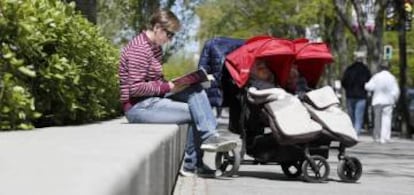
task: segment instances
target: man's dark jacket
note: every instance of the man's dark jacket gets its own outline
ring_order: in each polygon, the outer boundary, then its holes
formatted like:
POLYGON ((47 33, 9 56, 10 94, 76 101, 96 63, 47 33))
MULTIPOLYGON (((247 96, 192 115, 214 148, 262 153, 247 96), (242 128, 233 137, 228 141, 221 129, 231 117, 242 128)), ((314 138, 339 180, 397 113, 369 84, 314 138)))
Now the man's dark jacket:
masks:
POLYGON ((364 88, 365 83, 369 81, 371 74, 369 70, 366 65, 365 65, 361 62, 355 62, 345 70, 341 83, 346 93, 346 97, 351 98, 353 98, 362 99, 367 97, 367 93, 365 89, 364 88))

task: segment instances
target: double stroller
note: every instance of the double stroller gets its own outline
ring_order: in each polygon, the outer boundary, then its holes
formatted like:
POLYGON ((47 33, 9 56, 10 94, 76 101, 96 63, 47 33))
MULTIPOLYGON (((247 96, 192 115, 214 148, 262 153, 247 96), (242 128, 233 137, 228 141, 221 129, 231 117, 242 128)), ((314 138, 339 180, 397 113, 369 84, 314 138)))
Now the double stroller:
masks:
POLYGON ((330 149, 338 149, 338 175, 342 181, 355 182, 359 179, 362 173, 362 163, 355 157, 346 155, 345 148, 357 145, 357 136, 348 115, 340 109, 338 99, 332 89, 328 86, 316 89, 319 79, 323 73, 326 65, 331 63, 333 58, 325 43, 312 43, 305 39, 288 40, 267 36, 258 36, 247 40, 243 40, 221 37, 208 40, 204 46, 198 68, 204 68, 209 73, 214 75, 215 81, 207 91, 213 106, 223 106, 229 108, 229 130, 239 135, 242 141, 241 149, 236 149, 226 152, 217 152, 215 160, 216 168, 222 172, 224 176, 231 176, 236 174, 242 162, 248 162, 243 158, 247 155, 253 158, 255 163, 276 163, 280 165, 284 174, 288 177, 293 178, 301 177, 307 182, 322 182, 327 180, 330 172, 330 167, 327 161, 330 149), (252 70, 257 60, 265 60, 278 85, 277 87, 258 88, 250 84, 252 70), (296 71, 298 77, 292 82, 292 70, 296 71), (340 142, 334 147, 331 142, 340 142))

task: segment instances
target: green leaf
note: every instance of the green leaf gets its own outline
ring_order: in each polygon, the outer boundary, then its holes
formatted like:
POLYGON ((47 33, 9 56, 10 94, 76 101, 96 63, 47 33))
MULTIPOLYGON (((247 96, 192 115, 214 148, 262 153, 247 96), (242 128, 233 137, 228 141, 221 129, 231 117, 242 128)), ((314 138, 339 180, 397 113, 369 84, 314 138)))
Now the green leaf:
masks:
POLYGON ((33 126, 33 125, 25 123, 23 123, 19 125, 18 128, 20 129, 27 130, 35 128, 33 126))
POLYGON ((21 110, 18 114, 19 119, 25 119, 26 117, 26 113, 22 111, 21 110))
POLYGON ((77 74, 74 78, 73 82, 76 86, 77 85, 79 84, 80 76, 78 75, 77 74))
POLYGON ((50 18, 47 19, 42 23, 47 24, 54 22, 54 19, 50 18))
POLYGON ((19 86, 15 86, 12 88, 13 92, 20 93, 24 93, 24 91, 25 91, 23 87, 19 86))
POLYGON ((30 16, 29 19, 31 22, 37 22, 38 20, 39 19, 33 16, 30 16))
POLYGON ((34 112, 36 113, 33 113, 33 117, 36 118, 38 118, 42 116, 42 114, 38 112, 34 112))
POLYGON ((13 57, 15 55, 11 52, 4 54, 3 57, 5 59, 9 59, 13 57))
POLYGON ((12 58, 10 61, 11 64, 17 67, 23 65, 24 61, 20 59, 12 58))
POLYGON ((2 109, 2 113, 9 113, 11 110, 8 106, 4 106, 2 109))
POLYGON ((60 64, 55 64, 53 67, 61 71, 65 70, 64 69, 62 65, 60 64))
POLYGON ((55 74, 52 76, 58 79, 63 80, 66 78, 62 75, 60 74, 55 74))
POLYGON ((36 72, 24 66, 22 66, 18 68, 19 71, 25 75, 34 78, 32 77, 36 77, 36 72))

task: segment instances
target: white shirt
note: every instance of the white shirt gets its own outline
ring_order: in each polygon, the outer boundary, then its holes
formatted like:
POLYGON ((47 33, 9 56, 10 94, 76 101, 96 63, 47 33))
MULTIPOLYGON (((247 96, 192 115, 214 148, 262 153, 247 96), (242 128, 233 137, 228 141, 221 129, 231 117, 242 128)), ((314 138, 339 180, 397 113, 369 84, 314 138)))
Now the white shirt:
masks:
POLYGON ((372 105, 394 105, 398 99, 400 92, 398 84, 395 77, 388 71, 384 70, 383 71, 376 73, 365 85, 365 89, 368 91, 373 91, 372 105))

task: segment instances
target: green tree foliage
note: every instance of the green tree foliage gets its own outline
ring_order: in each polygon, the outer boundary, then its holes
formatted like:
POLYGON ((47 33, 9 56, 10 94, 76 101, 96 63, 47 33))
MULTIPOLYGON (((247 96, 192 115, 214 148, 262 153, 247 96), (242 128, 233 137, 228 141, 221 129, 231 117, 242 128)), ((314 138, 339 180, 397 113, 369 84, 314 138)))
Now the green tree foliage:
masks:
POLYGON ((256 34, 266 34, 273 29, 273 24, 277 22, 280 24, 281 19, 276 18, 276 7, 272 4, 283 4, 280 2, 267 0, 258 2, 253 0, 230 0, 226 1, 212 0, 207 0, 197 9, 197 13, 201 19, 201 23, 199 33, 199 37, 203 39, 216 36, 226 36, 246 38, 256 34), (257 6, 260 4, 265 4, 268 6, 257 6))
MULTIPOLYGON (((324 41, 328 43, 332 49, 334 54, 341 53, 340 57, 345 54, 340 52, 338 45, 345 47, 349 41, 339 41, 336 39, 344 39, 351 36, 345 34, 345 31, 339 31, 338 25, 338 21, 335 15, 335 11, 331 0, 294 0, 290 1, 254 0, 231 0, 227 1, 207 0, 196 10, 201 19, 201 27, 198 35, 201 41, 215 36, 225 36, 243 38, 247 38, 258 35, 266 34, 278 37, 294 39, 301 37, 305 37, 305 29, 311 25, 318 24, 320 28, 320 35, 324 41)), ((332 77, 336 77, 340 75, 341 66, 335 66, 332 77)), ((337 63, 341 65, 347 63, 337 63)))
MULTIPOLYGON (((322 39, 329 44, 335 56, 336 69, 331 76, 338 78, 341 76, 343 68, 351 62, 353 58, 353 53, 359 45, 368 45, 370 49, 367 54, 374 58, 373 69, 375 71, 376 63, 382 58, 382 37, 384 37, 384 43, 389 43, 393 45, 395 49, 392 64, 399 64, 398 53, 396 50, 398 46, 398 36, 396 32, 388 32, 383 36, 382 30, 384 27, 383 14, 379 14, 379 18, 375 20, 377 29, 374 34, 370 34, 364 29, 358 33, 353 32, 350 20, 351 18, 351 8, 356 6, 358 10, 357 13, 361 14, 361 7, 358 7, 358 1, 325 0, 301 0, 283 1, 261 0, 229 0, 225 1, 213 0, 205 0, 203 4, 197 9, 197 14, 201 20, 201 26, 197 37, 202 40, 217 36, 225 36, 243 38, 248 38, 252 36, 263 34, 267 34, 279 37, 292 38, 303 37, 305 34, 305 28, 310 25, 317 24, 321 27, 322 39)), ((409 82, 412 86, 413 74, 413 52, 414 46, 412 46, 413 40, 412 32, 408 32, 407 35, 408 62, 410 74, 409 82)), ((376 11, 380 13, 384 12, 385 0, 376 1, 376 11)))
POLYGON ((106 39, 102 37, 94 26, 81 16, 75 13, 73 3, 69 6, 59 1, 45 0, 18 1, 13 0, 0 0, 0 118, 0 130, 9 129, 27 129, 32 128, 34 123, 36 126, 53 125, 62 125, 99 120, 119 115, 119 109, 117 69, 119 51, 112 46, 106 39))
POLYGON ((296 38, 299 36, 304 36, 304 28, 308 25, 322 22, 322 16, 333 13, 327 11, 330 5, 326 0, 322 0, 312 1, 308 0, 302 1, 297 0, 287 1, 259 0, 231 0, 225 1, 211 0, 207 0, 196 10, 201 19, 201 27, 199 35, 200 38, 206 38, 216 36, 229 36, 246 38, 252 36, 260 34, 269 34, 275 36, 287 38, 296 38))
POLYGON ((105 37, 109 38, 111 40, 117 45, 121 46, 128 42, 134 36, 144 29, 152 13, 159 8, 165 8, 170 9, 177 15, 181 22, 183 28, 174 37, 173 41, 169 47, 164 49, 164 59, 167 60, 174 53, 180 50, 187 44, 189 39, 190 39, 189 34, 192 27, 191 25, 194 21, 195 16, 194 9, 199 5, 202 0, 184 0, 186 1, 168 0, 157 1, 151 0, 129 0, 125 1, 105 0, 100 0, 98 3, 98 25, 105 37))
POLYGON ((98 3, 98 16, 97 23, 104 35, 106 37, 112 40, 117 44, 123 44, 127 42, 136 34, 141 31, 148 20, 150 16, 154 11, 160 7, 160 1, 148 0, 127 0, 123 1, 111 0, 99 0, 98 3))

